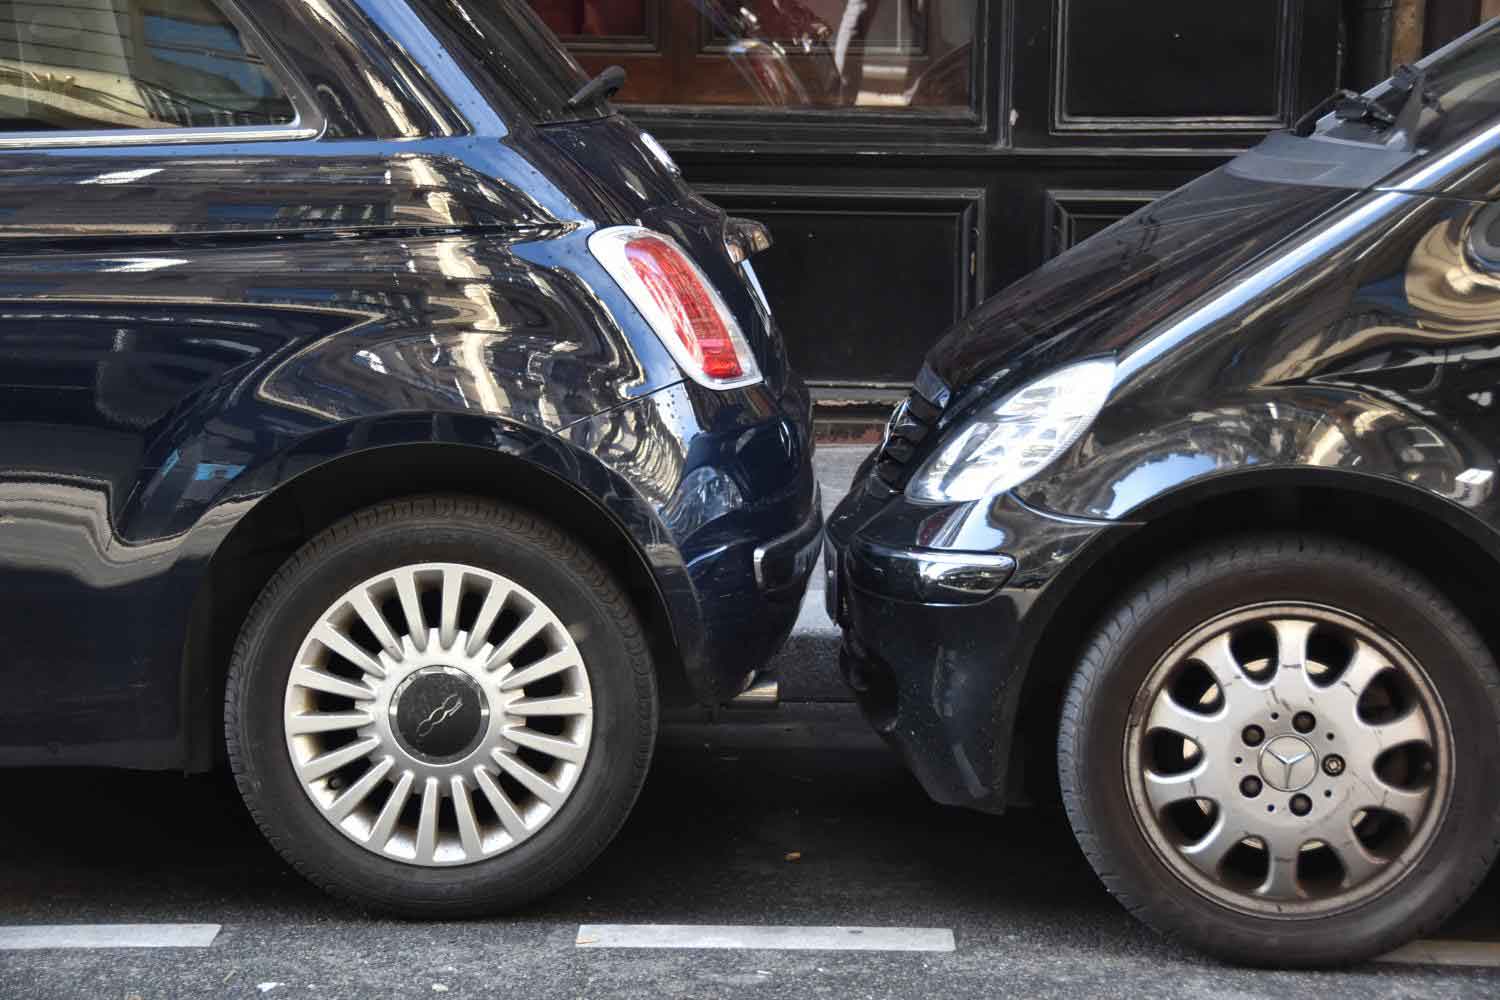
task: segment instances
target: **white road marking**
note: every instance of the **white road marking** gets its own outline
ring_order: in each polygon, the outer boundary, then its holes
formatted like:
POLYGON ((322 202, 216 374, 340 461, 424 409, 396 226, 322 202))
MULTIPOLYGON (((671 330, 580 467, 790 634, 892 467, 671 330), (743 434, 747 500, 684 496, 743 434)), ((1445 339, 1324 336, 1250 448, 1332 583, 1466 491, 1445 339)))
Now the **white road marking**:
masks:
POLYGON ((42 925, 0 926, 0 950, 149 948, 201 948, 211 946, 222 925, 214 924, 77 924, 73 925, 42 925))
POLYGON ((579 948, 717 949, 952 952, 955 948, 952 930, 943 928, 886 927, 620 924, 579 926, 576 943, 579 948))
POLYGON ((1463 941, 1457 940, 1421 940, 1412 942, 1376 959, 1380 962, 1408 964, 1428 964, 1458 966, 1500 967, 1500 942, 1463 941))

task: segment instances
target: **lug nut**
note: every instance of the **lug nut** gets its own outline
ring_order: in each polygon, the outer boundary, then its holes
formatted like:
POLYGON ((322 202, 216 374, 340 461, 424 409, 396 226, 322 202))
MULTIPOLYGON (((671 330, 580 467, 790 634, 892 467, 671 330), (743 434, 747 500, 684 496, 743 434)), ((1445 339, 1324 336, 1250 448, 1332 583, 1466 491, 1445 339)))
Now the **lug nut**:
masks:
POLYGON ((1293 718, 1293 726, 1298 732, 1303 733, 1309 732, 1316 727, 1316 721, 1313 715, 1307 711, 1303 711, 1295 714, 1293 718))
POLYGON ((1261 780, 1253 776, 1246 776, 1240 783, 1240 789, 1243 795, 1250 798, 1256 797, 1262 791, 1262 784, 1261 780))
POLYGON ((1291 811, 1298 816, 1305 816, 1310 812, 1312 805, 1311 801, 1308 796, 1301 794, 1297 794, 1292 797, 1289 804, 1291 811))
POLYGON ((1262 728, 1256 725, 1250 725, 1245 728, 1242 733, 1242 738, 1245 743, 1250 746, 1257 746, 1264 740, 1264 732, 1262 728))
POLYGON ((1324 758, 1322 766, 1324 771, 1327 775, 1334 776, 1340 775, 1345 770, 1345 762, 1341 756, 1335 754, 1331 754, 1324 758))

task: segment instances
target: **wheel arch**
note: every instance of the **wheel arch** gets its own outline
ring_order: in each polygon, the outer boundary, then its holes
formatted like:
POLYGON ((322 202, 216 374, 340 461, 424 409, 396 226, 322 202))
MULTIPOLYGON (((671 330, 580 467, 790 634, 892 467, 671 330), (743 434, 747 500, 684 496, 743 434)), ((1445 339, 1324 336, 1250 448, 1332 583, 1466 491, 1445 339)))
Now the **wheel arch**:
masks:
POLYGON ((471 444, 428 441, 382 445, 342 455, 320 463, 281 482, 255 502, 214 549, 198 586, 183 646, 181 677, 183 764, 187 771, 211 770, 222 758, 222 703, 230 656, 240 627, 265 583, 298 547, 340 519, 373 504, 409 496, 439 493, 458 493, 521 506, 576 534, 620 579, 644 621, 663 701, 693 700, 684 657, 698 639, 696 618, 667 594, 678 589, 660 579, 641 543, 615 512, 584 488, 538 460, 471 444))
POLYGON ((1130 513, 1131 529, 1104 534, 1048 590, 1057 589, 1034 640, 1020 659, 1023 675, 1003 691, 997 710, 1010 732, 1004 765, 995 773, 1005 775, 1008 799, 1023 802, 1056 794, 1055 745, 1064 694, 1081 650, 1099 621, 1125 592, 1164 564, 1201 545, 1234 534, 1278 529, 1330 535, 1383 551, 1428 577, 1472 622, 1492 652, 1500 655, 1500 619, 1490 594, 1500 591, 1500 538, 1471 511, 1420 488, 1382 477, 1327 468, 1242 471, 1187 484, 1130 513))

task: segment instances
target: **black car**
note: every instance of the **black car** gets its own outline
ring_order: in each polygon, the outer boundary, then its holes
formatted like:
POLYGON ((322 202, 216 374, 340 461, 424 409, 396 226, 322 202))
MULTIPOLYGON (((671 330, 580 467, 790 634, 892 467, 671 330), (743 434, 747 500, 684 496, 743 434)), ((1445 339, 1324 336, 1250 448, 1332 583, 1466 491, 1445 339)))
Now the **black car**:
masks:
POLYGON ((692 195, 662 148, 608 108, 618 72, 588 80, 519 0, 186 0, 85 5, 34 0, 0 21, 7 80, 0 90, 0 633, 0 764, 207 770, 226 759, 266 836, 308 878, 343 896, 405 914, 451 916, 516 903, 563 883, 597 855, 626 818, 651 760, 659 704, 719 704, 744 692, 789 632, 820 542, 807 391, 794 374, 747 257, 768 243, 764 231, 692 195))
POLYGON ((868 714, 936 800, 992 811, 1044 793, 1053 767, 1080 846, 1113 894, 1152 926, 1233 961, 1283 966, 1348 961, 1376 954, 1441 924, 1486 875, 1500 842, 1500 587, 1500 21, 1492 22, 1364 95, 1340 94, 1294 128, 1098 234, 987 302, 938 342, 829 525, 827 599, 844 632, 842 667, 868 714))

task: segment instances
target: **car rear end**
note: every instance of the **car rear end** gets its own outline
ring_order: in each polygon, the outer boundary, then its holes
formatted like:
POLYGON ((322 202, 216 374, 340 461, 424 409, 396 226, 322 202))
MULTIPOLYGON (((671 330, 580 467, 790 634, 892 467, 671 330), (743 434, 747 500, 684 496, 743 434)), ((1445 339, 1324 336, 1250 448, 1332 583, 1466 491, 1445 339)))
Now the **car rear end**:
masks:
POLYGON ((669 439, 670 461, 641 462, 639 451, 623 451, 616 469, 653 505, 691 583, 698 622, 674 622, 692 691, 700 702, 726 701, 743 691, 789 635, 820 546, 822 520, 813 460, 810 395, 787 363, 784 343, 749 257, 769 246, 769 234, 757 224, 733 217, 691 191, 661 144, 609 108, 604 80, 594 85, 523 2, 472 4, 444 0, 425 0, 425 9, 463 45, 496 86, 514 132, 504 139, 547 172, 578 226, 556 237, 558 259, 596 293, 626 342, 642 361, 641 392, 620 409, 633 411, 630 420, 604 413, 579 434, 613 434, 623 422, 669 439))

